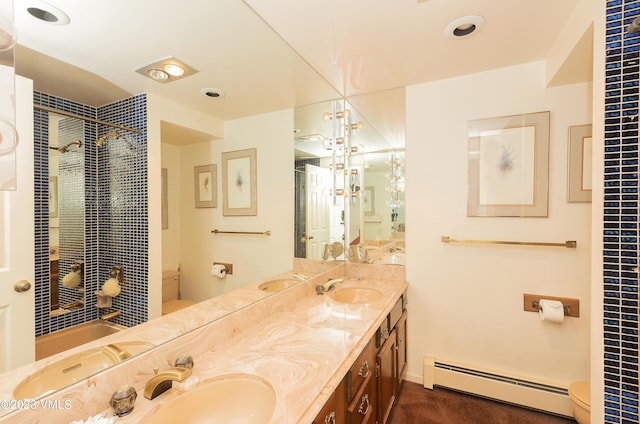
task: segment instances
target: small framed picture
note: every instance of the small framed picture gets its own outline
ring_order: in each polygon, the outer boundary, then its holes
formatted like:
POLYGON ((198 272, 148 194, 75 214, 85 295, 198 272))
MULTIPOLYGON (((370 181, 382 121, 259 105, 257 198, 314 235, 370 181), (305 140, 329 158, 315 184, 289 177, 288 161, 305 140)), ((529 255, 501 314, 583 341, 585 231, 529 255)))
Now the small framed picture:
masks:
POLYGON ((222 153, 222 176, 223 198, 223 216, 253 216, 257 215, 257 149, 249 149, 222 153))
POLYGON ((194 167, 195 206, 197 208, 213 208, 217 207, 217 165, 213 164, 194 167))
POLYGON ((569 203, 578 202, 591 202, 592 196, 592 166, 591 162, 592 158, 592 125, 570 126, 569 137, 568 168, 568 181, 567 200, 569 203))

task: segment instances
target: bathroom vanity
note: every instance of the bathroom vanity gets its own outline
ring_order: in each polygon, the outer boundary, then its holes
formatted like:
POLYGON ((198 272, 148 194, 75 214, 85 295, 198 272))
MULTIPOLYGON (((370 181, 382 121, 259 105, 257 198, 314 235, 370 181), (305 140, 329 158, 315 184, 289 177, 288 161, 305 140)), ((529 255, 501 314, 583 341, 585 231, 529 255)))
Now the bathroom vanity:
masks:
POLYGON ((150 423, 168 411, 168 406, 189 405, 201 393, 219 393, 214 400, 198 403, 198 408, 185 407, 182 416, 186 423, 190 409, 215 418, 220 411, 230 413, 234 410, 229 402, 221 400, 224 394, 234 390, 228 387, 243 387, 240 392, 256 389, 255 401, 249 403, 242 393, 237 393, 245 410, 249 407, 266 408, 270 423, 312 423, 316 417, 325 422, 323 405, 335 412, 336 422, 383 422, 387 417, 403 376, 406 360, 406 283, 403 267, 378 265, 346 264, 270 295, 259 289, 260 282, 224 297, 217 297, 114 335, 121 342, 128 340, 165 340, 162 344, 82 381, 41 398, 52 402, 65 400, 70 408, 53 411, 41 408, 15 411, 0 418, 0 423, 28 423, 40 420, 52 423, 82 420, 100 413, 113 416, 109 404, 112 394, 123 385, 133 386, 138 394, 133 411, 117 419, 117 423, 150 423), (141 396, 156 367, 161 373, 172 367, 175 359, 184 354, 191 355, 195 364, 189 377, 151 400, 141 396), (264 297, 217 319, 210 319, 225 305, 253 295, 264 297), (336 278, 344 280, 332 290, 321 295, 316 294, 316 286, 336 278), (163 338, 164 331, 177 333, 182 328, 182 336, 163 338))
POLYGON ((366 424, 386 424, 395 399, 399 391, 406 372, 407 358, 406 328, 407 316, 407 295, 406 290, 396 302, 374 335, 360 354, 313 422, 315 424, 335 423, 366 424))

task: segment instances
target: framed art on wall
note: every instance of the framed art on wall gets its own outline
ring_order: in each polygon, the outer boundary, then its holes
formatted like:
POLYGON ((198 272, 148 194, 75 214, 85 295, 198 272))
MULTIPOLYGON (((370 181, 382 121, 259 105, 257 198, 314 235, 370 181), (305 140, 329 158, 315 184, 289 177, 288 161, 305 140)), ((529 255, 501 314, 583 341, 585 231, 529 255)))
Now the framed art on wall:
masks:
POLYGON ((223 216, 257 216, 257 149, 249 149, 222 153, 222 176, 223 198, 223 216))
POLYGON ((567 202, 591 202, 592 190, 592 167, 591 163, 592 157, 592 125, 581 125, 570 127, 569 136, 568 161, 568 175, 567 202))
POLYGON ((213 208, 217 207, 217 165, 213 164, 194 167, 195 208, 213 208))
POLYGON ((468 201, 467 216, 514 217, 548 217, 548 192, 549 112, 534 113, 470 121, 468 129, 468 201))

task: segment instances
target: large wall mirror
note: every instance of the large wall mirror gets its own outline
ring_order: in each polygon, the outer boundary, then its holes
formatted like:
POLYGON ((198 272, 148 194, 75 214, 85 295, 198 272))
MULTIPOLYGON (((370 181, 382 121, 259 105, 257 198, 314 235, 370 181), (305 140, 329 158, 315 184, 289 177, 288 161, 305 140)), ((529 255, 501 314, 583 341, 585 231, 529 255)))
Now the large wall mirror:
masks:
POLYGON ((84 120, 49 113, 48 132, 48 180, 50 277, 49 294, 51 314, 63 314, 71 310, 85 307, 86 300, 84 288, 85 226, 85 161, 84 120))
MULTIPOLYGON (((319 103, 296 108, 294 136, 296 184, 295 241, 295 257, 317 259, 330 257, 335 251, 324 248, 338 242, 343 245, 342 253, 334 258, 348 258, 349 248, 360 244, 366 249, 388 244, 393 241, 404 239, 405 222, 404 203, 404 88, 368 97, 319 103), (336 134, 336 123, 328 118, 332 111, 348 115, 348 120, 338 122, 339 126, 348 125, 352 127, 349 136, 350 151, 345 155, 342 139, 336 145, 332 141, 334 137, 347 139, 341 134, 336 134), (372 114, 371 120, 355 106, 365 109, 372 108, 392 108, 394 113, 372 114)), ((394 259, 393 264, 400 263, 394 259)))
MULTIPOLYGON (((358 186, 361 196, 345 199, 351 207, 346 209, 332 202, 330 211, 322 218, 330 218, 327 238, 310 249, 305 243, 303 255, 296 251, 305 234, 294 234, 294 226, 302 214, 307 221, 306 211, 294 204, 294 180, 299 173, 297 163, 313 156, 314 162, 307 164, 325 175, 335 175, 323 145, 318 152, 306 150, 312 142, 296 140, 299 135, 310 134, 299 121, 301 114, 308 114, 310 119, 324 125, 323 114, 331 111, 331 99, 340 98, 339 94, 305 62, 241 1, 228 0, 225 5, 234 4, 240 17, 235 19, 225 10, 229 22, 236 22, 232 32, 221 37, 229 45, 244 45, 246 37, 237 34, 270 32, 269 38, 280 44, 281 63, 292 62, 291 71, 296 77, 286 76, 305 88, 305 96, 287 99, 286 104, 274 112, 254 112, 256 104, 246 104, 246 124, 242 130, 233 129, 234 121, 227 132, 229 145, 221 145, 216 136, 166 122, 162 122, 162 160, 191 158, 180 163, 180 175, 170 166, 165 179, 168 188, 167 229, 145 227, 140 230, 162 232, 162 270, 179 270, 185 282, 195 281, 198 287, 181 286, 183 297, 201 301, 289 269, 294 258, 315 259, 319 265, 305 273, 309 276, 343 262, 346 250, 325 256, 325 245, 338 243, 346 247, 352 244, 392 238, 392 212, 388 209, 385 178, 389 155, 402 149, 391 142, 384 132, 384 117, 369 113, 381 107, 404 110, 404 102, 383 105, 360 98, 349 99, 349 108, 353 110, 352 121, 365 123, 353 139, 366 147, 352 158, 359 173, 348 180, 347 186, 358 186), (221 176, 220 153, 239 149, 238 140, 263 144, 258 147, 258 171, 284 183, 271 185, 269 178, 259 181, 259 195, 268 198, 280 196, 288 202, 285 212, 278 202, 258 210, 258 217, 222 217, 193 205, 193 166, 217 164, 218 182, 221 176), (182 220, 199 240, 190 253, 178 254, 178 247, 167 234, 177 229, 174 206, 181 203, 187 211, 182 220), (229 225, 220 229, 274 230, 271 237, 223 237, 211 235, 211 231, 222 223, 229 225), (213 280, 209 272, 213 261, 234 263, 234 274, 225 280, 213 280), (269 140, 264 140, 264 128, 273 126, 277 127, 269 140), (189 147, 179 146, 175 139, 190 140, 189 147), (278 249, 271 249, 267 241, 275 241, 278 249), (372 216, 380 216, 380 222, 373 222, 372 216), (280 228, 270 228, 276 219, 280 228), (248 274, 257 270, 263 274, 248 274), (292 132, 301 128, 304 133, 292 132)), ((110 261, 98 271, 95 252, 84 251, 85 237, 89 228, 85 216, 87 208, 98 208, 98 200, 86 196, 94 188, 86 186, 91 179, 83 175, 95 153, 87 154, 88 149, 96 150, 95 139, 112 130, 105 128, 92 130, 93 137, 77 136, 87 131, 88 122, 50 112, 48 116, 49 140, 47 165, 49 214, 46 229, 49 242, 47 260, 50 272, 47 314, 70 316, 93 310, 95 300, 92 293, 83 293, 83 273, 102 283, 108 276, 109 268, 121 260, 110 261)), ((115 92, 120 100, 135 95, 117 87, 115 82, 96 80, 96 74, 71 67, 51 52, 39 53, 19 44, 16 51, 16 72, 33 80, 36 91, 96 107, 106 103, 90 103, 103 97, 105 92, 115 92)), ((155 157, 152 164, 137 160, 132 166, 143 166, 145 172, 160 179, 162 165, 155 157)), ((334 196, 323 187, 316 193, 323 199, 334 196)), ((131 144, 132 135, 125 133, 116 140, 131 144)), ((155 289, 163 283, 159 279, 149 283, 149 289, 155 289)), ((179 244, 190 244, 195 239, 185 236, 179 244)), ((274 74, 263 69, 247 70, 256 73, 274 74)), ((104 249, 99 257, 116 257, 104 249)), ((121 248, 120 254, 131 257, 131 252, 121 248)), ((119 62, 106 54, 110 64, 119 62)), ((241 53, 233 56, 250 56, 253 52, 241 53)), ((259 76, 246 79, 260 81, 259 76)))

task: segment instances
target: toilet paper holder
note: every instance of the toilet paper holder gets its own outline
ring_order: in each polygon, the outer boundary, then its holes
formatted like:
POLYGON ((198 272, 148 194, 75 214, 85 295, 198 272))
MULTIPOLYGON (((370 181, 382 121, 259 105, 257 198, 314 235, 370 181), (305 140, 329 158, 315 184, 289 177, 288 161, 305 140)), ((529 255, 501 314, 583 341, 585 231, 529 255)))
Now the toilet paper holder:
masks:
MULTIPOLYGON (((569 305, 565 305, 563 304, 564 315, 566 316, 570 316, 571 307, 569 305)), ((541 308, 540 304, 539 306, 539 301, 534 300, 533 302, 532 300, 532 308, 540 310, 541 308)))
POLYGON ((528 294, 524 294, 524 311, 539 313, 539 305, 540 299, 558 300, 558 301, 562 302, 565 316, 579 317, 580 315, 579 299, 570 298, 558 297, 543 295, 528 294))

